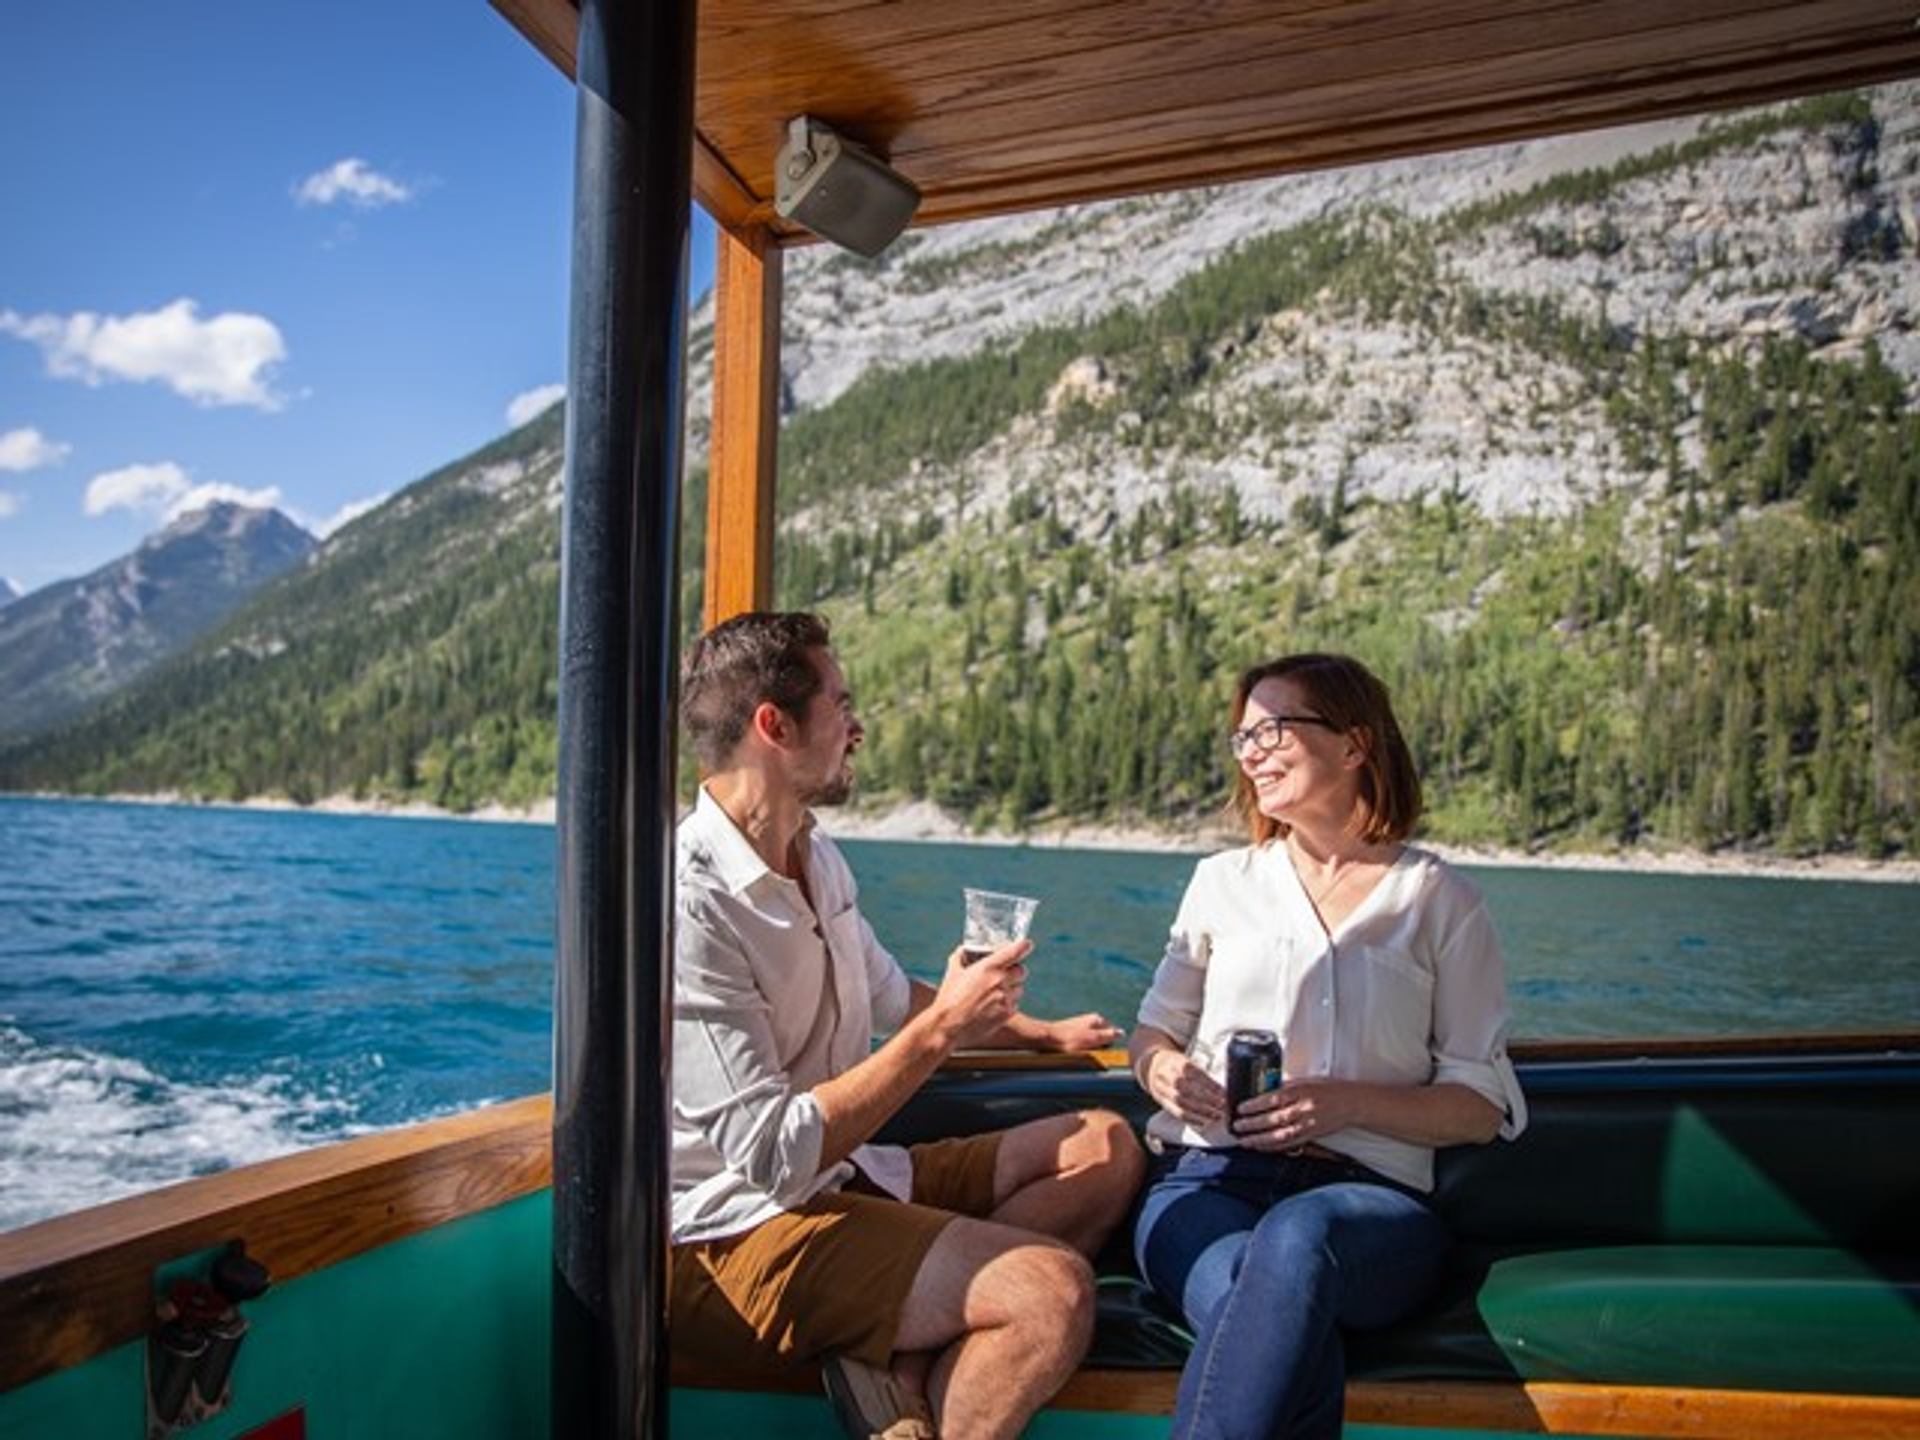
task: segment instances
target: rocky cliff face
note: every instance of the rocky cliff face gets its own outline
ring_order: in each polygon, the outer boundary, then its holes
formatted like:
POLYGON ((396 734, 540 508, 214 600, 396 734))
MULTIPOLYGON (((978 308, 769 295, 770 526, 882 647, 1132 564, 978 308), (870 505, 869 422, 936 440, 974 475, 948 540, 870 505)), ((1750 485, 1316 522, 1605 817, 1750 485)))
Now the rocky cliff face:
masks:
MULTIPOLYGON (((1565 316, 1633 338, 1661 334, 1735 352, 1776 336, 1802 339, 1824 358, 1858 358, 1869 340, 1910 385, 1920 380, 1920 216, 1920 86, 1910 83, 1870 91, 1870 115, 1841 123, 1766 125, 1764 113, 1667 122, 1220 189, 1160 195, 909 233, 873 263, 816 245, 789 253, 783 335, 783 404, 789 417, 830 406, 862 376, 1014 346, 1045 326, 1086 327, 1119 310, 1151 311, 1184 281, 1264 236, 1320 223, 1366 232, 1405 281, 1429 288, 1429 313, 1387 315, 1334 288, 1228 342, 1189 405, 1230 433, 1178 455, 1189 483, 1235 487, 1254 512, 1278 515, 1345 480, 1350 497, 1390 499, 1454 489, 1489 513, 1565 512, 1644 478, 1627 460, 1605 414, 1607 397, 1574 367, 1520 338, 1464 332, 1449 313, 1464 305, 1548 303, 1565 316)), ((1142 456, 1140 417, 1100 388, 1111 361, 1091 355, 1062 370, 1055 395, 968 461, 970 490, 988 501, 1066 475, 1075 510, 1128 515, 1163 482, 1175 456, 1161 443, 1142 456), (1074 397, 1090 402, 1104 424, 1065 440, 1047 418, 1074 397)), ((711 313, 697 312, 691 394, 695 456, 705 452, 711 313)), ((952 489, 951 476, 932 475, 925 493, 952 489)), ((1698 436, 1686 433, 1682 453, 1698 461, 1698 436)))
POLYGON ((121 686, 208 631, 259 588, 304 559, 316 545, 312 536, 279 512, 219 503, 177 519, 129 554, 81 578, 48 586, 0 610, 0 736, 18 736, 51 726, 121 686))

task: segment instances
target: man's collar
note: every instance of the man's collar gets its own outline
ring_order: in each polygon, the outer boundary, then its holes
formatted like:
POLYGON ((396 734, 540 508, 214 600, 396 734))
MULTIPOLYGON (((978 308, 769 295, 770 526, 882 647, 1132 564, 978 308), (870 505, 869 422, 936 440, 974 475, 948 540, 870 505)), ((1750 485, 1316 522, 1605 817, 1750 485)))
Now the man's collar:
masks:
MULTIPOLYGON (((715 799, 703 784, 699 787, 694 813, 696 824, 708 842, 718 876, 731 893, 739 894, 764 876, 775 873, 723 806, 715 799)), ((806 810, 795 842, 809 852, 816 820, 811 810, 806 810)))

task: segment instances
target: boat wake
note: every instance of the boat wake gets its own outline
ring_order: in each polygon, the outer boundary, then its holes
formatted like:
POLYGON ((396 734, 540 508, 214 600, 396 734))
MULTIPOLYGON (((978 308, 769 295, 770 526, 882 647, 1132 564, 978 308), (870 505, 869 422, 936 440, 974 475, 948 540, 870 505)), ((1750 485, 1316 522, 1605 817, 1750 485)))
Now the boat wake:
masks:
POLYGON ((39 1040, 0 1017, 0 1231, 157 1187, 380 1128, 356 1121, 354 1104, 336 1096, 300 1093, 286 1076, 267 1075, 227 1084, 205 1085, 172 1081, 133 1060, 39 1040))

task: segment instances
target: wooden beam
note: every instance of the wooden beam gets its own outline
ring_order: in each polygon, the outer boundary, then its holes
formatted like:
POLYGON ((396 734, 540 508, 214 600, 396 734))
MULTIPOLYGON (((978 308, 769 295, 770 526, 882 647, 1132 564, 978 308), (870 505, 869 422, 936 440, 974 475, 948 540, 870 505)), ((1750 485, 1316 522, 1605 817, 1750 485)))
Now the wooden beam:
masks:
POLYGON ((781 251, 764 229, 737 235, 723 228, 718 235, 715 276, 714 367, 706 547, 704 622, 708 627, 744 611, 770 609, 773 603, 773 539, 779 409, 779 342, 783 261, 781 251))
POLYGON ((241 1238, 278 1284, 374 1248, 549 1186, 551 1107, 548 1096, 536 1096, 204 1177, 0 1235, 0 1392, 73 1365, 146 1334, 153 1321, 152 1272, 163 1262, 241 1238))

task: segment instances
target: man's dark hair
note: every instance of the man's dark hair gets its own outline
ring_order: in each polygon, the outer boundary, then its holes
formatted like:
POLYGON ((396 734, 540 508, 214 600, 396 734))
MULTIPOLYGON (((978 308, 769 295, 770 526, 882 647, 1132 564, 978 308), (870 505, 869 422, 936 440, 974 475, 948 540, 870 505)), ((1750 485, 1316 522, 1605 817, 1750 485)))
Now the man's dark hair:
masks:
POLYGON ((829 646, 829 624, 820 616, 804 612, 748 612, 722 622, 696 639, 685 660, 681 694, 682 719, 702 769, 713 771, 724 764, 746 732, 754 712, 761 703, 772 703, 797 722, 804 723, 807 706, 824 682, 810 652, 829 646))

